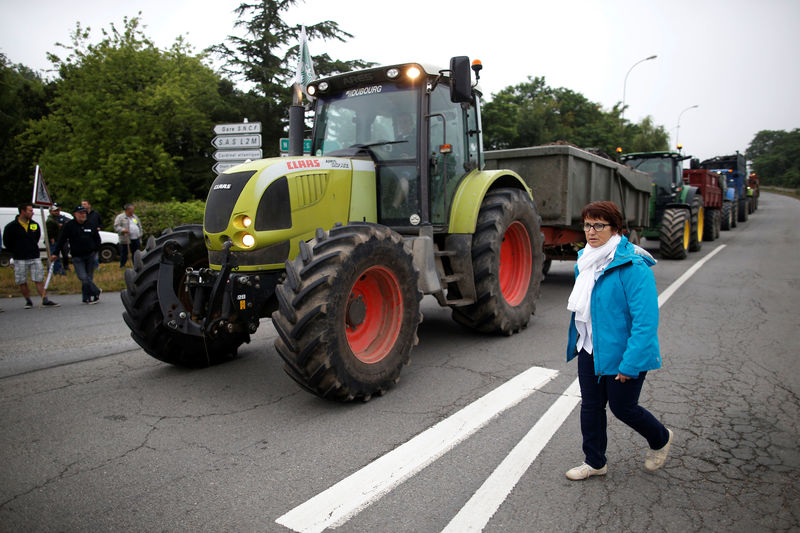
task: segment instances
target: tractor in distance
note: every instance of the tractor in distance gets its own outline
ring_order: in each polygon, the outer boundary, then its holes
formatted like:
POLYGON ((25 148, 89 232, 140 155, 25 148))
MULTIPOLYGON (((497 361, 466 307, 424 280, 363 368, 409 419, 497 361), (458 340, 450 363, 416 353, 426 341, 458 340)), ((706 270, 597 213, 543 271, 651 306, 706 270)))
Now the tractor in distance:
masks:
POLYGON ((703 199, 696 186, 684 184, 682 162, 691 157, 675 152, 643 152, 623 154, 620 158, 621 162, 637 170, 649 173, 652 178, 652 191, 650 199, 650 224, 641 231, 645 238, 660 241, 660 254, 662 258, 673 259, 685 259, 690 251, 697 251, 701 249, 703 237, 705 218, 703 199))
MULTIPOLYGON (((462 56, 451 58, 449 70, 410 62, 343 74, 315 81, 306 88, 313 97, 314 122, 310 157, 300 154, 243 163, 219 175, 208 192, 203 225, 180 226, 149 242, 144 253, 139 252, 125 276, 124 317, 134 339, 151 356, 171 364, 194 367, 207 366, 231 358, 259 327, 259 319, 271 316, 278 335, 274 344, 288 374, 303 388, 318 396, 341 401, 368 400, 387 391, 397 380, 417 339, 422 295, 433 295, 441 306, 450 306, 454 321, 479 332, 512 335, 526 327, 534 311, 542 277, 543 246, 540 219, 530 189, 519 175, 510 170, 483 170, 478 63, 462 56)), ((290 146, 302 146, 303 129, 290 127, 290 146)))
POLYGON ((731 227, 735 227, 738 222, 744 222, 748 221, 750 199, 747 189, 747 173, 745 157, 737 151, 734 155, 718 156, 700 162, 700 168, 711 170, 720 173, 726 181, 726 200, 731 203, 732 217, 733 221, 731 227))

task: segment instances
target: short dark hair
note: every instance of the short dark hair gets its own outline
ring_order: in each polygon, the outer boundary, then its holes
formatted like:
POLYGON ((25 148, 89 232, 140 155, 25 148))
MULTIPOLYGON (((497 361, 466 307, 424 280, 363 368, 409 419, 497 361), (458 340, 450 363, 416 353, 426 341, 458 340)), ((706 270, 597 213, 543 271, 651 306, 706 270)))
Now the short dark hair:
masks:
POLYGON ((126 212, 128 208, 134 207, 134 204, 132 203, 127 203, 124 205, 124 209, 126 212))
POLYGON ((582 220, 589 218, 606 220, 609 224, 619 232, 623 229, 623 218, 619 209, 615 203, 608 201, 596 201, 588 204, 583 208, 581 214, 582 220))
POLYGON ((33 204, 31 203, 23 203, 18 205, 18 213, 21 213, 26 210, 28 206, 33 207, 33 204))

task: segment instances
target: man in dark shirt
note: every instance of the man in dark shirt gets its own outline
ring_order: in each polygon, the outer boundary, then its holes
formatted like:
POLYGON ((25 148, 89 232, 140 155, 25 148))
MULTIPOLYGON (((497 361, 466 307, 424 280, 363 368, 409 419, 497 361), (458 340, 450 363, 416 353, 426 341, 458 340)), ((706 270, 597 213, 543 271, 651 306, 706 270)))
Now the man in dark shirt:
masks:
POLYGON ((99 297, 102 291, 94 284, 93 279, 97 256, 101 241, 97 226, 87 221, 87 209, 80 204, 74 211, 74 219, 69 221, 63 226, 51 258, 54 260, 67 242, 69 243, 74 267, 77 275, 82 283, 82 292, 83 302, 89 304, 95 304, 99 302, 99 297))
POLYGON ((11 251, 14 260, 15 282, 19 285, 20 291, 26 301, 25 308, 29 309, 33 307, 27 282, 28 272, 42 298, 42 307, 56 307, 60 305, 47 298, 44 286, 44 271, 39 253, 39 241, 41 237, 41 229, 39 224, 32 219, 34 210, 31 203, 19 205, 19 215, 3 229, 3 242, 5 247, 11 251))

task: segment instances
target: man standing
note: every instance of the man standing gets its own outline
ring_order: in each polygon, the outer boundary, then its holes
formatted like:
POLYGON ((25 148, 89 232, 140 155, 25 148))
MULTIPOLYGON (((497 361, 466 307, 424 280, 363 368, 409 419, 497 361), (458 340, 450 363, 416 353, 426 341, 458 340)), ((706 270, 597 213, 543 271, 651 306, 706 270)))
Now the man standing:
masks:
MULTIPOLYGON (((50 208, 50 214, 46 221, 47 234, 50 242, 49 251, 52 254, 55 248, 55 244, 57 239, 60 234, 62 226, 69 220, 61 213, 59 204, 55 203, 50 208)), ((68 246, 61 253, 61 259, 56 259, 53 263, 53 274, 64 275, 69 270, 68 263, 68 246)))
POLYGON ((19 213, 15 220, 7 225, 3 232, 3 242, 5 247, 11 251, 14 262, 15 282, 19 285, 20 291, 26 301, 25 310, 33 307, 27 282, 28 271, 42 299, 41 307, 58 307, 60 305, 48 299, 44 286, 44 270, 39 254, 39 242, 41 235, 40 225, 32 219, 34 211, 33 205, 29 203, 18 206, 19 213))
POLYGON ((91 203, 87 200, 82 200, 81 205, 86 211, 86 218, 88 223, 96 226, 98 231, 102 229, 101 217, 98 212, 92 209, 91 203))
POLYGON ((74 211, 74 218, 64 225, 51 259, 55 259, 68 241, 70 246, 73 264, 77 275, 82 283, 82 299, 84 303, 95 304, 99 302, 99 297, 102 291, 93 283, 93 274, 101 241, 97 227, 87 221, 87 210, 80 204, 74 211))
POLYGON ((120 268, 125 268, 127 261, 129 248, 132 261, 134 252, 140 249, 141 237, 143 233, 141 223, 134 213, 134 206, 131 202, 124 206, 124 212, 116 216, 114 223, 114 229, 119 235, 120 268))

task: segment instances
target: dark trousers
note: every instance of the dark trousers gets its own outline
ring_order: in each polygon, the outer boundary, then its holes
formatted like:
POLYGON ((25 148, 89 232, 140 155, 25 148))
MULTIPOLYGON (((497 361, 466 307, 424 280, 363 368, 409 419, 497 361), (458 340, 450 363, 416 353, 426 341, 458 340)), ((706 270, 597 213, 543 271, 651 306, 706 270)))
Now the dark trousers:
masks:
POLYGON ((83 302, 88 302, 92 296, 100 296, 100 290, 93 282, 93 275, 95 268, 95 264, 97 260, 97 253, 92 253, 91 255, 82 257, 73 257, 73 264, 77 276, 82 283, 82 298, 83 302))
POLYGON ((119 243, 120 257, 120 267, 126 266, 128 258, 128 249, 130 248, 131 260, 135 251, 140 249, 140 239, 130 239, 130 245, 119 243))
POLYGON ((642 372, 638 378, 622 382, 615 380, 615 376, 602 376, 598 379, 595 373, 592 355, 581 349, 578 359, 578 374, 582 398, 580 416, 585 462, 592 467, 598 469, 606 465, 607 430, 606 403, 617 418, 632 428, 646 439, 651 449, 661 449, 669 439, 667 429, 649 411, 638 405, 639 398, 646 372, 642 372))

